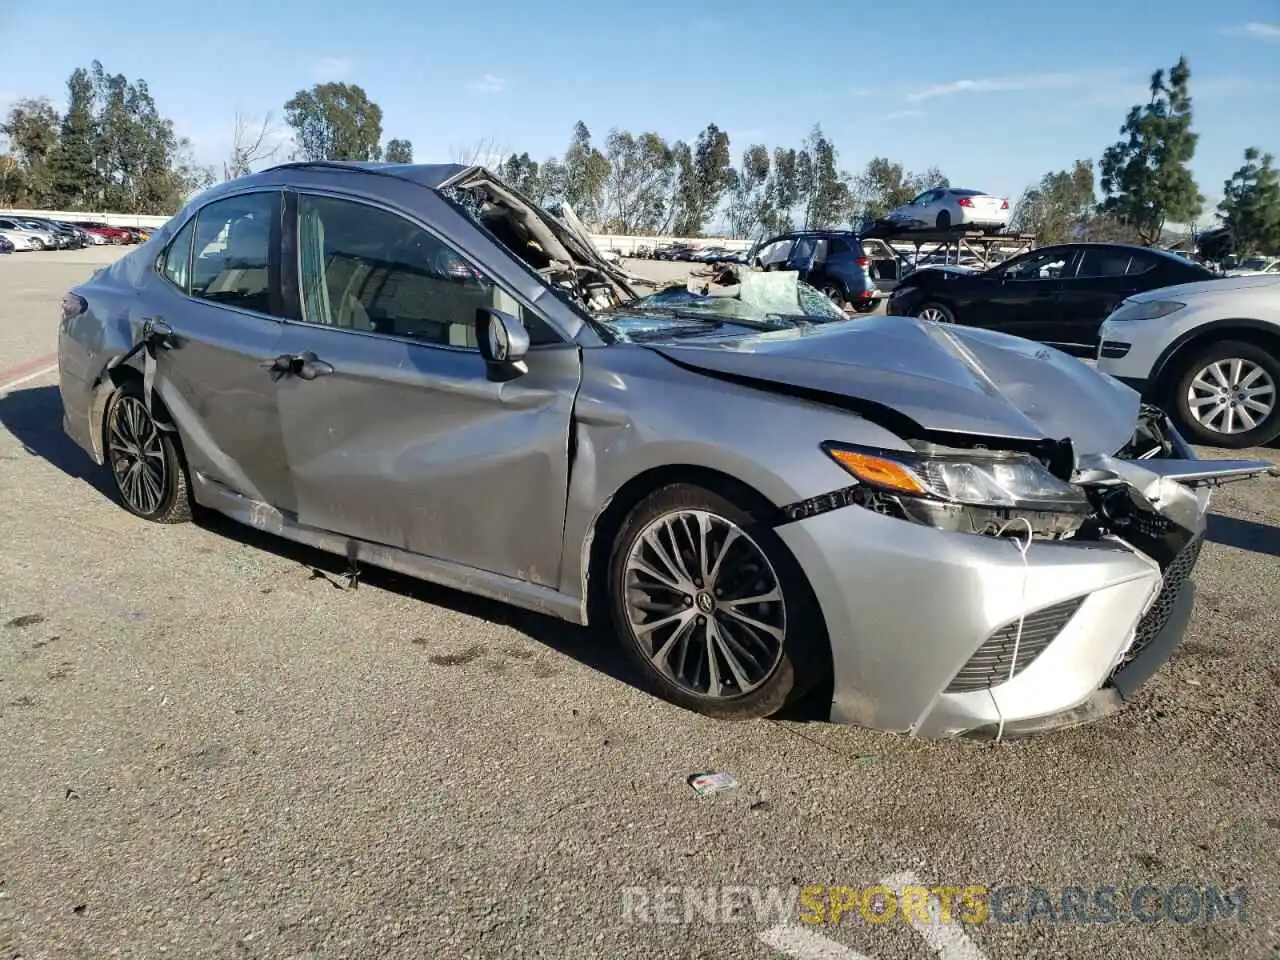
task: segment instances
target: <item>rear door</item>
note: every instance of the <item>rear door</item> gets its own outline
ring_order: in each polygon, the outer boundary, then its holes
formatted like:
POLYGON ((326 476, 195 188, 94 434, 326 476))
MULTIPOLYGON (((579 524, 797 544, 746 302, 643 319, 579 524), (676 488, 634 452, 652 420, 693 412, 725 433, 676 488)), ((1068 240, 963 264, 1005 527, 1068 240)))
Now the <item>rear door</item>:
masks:
POLYGON ((302 321, 287 324, 281 354, 313 357, 314 380, 286 374, 279 381, 279 402, 301 523, 381 545, 386 545, 547 586, 557 586, 568 481, 570 416, 581 372, 578 347, 561 339, 529 301, 497 281, 426 224, 367 201, 339 194, 297 193, 296 229, 302 321), (526 374, 503 384, 490 381, 476 343, 475 314, 482 305, 520 316, 532 336, 526 374))
POLYGON ((1095 353, 1098 343, 1098 331, 1102 322, 1123 299, 1149 287, 1142 277, 1157 266, 1156 258, 1150 254, 1120 246, 1085 246, 1071 275, 1063 280, 1059 296, 1061 303, 1060 323, 1047 340, 1081 348, 1081 352, 1095 353))
POLYGON ((156 355, 156 388, 179 428, 190 470, 241 495, 286 510, 293 505, 292 489, 284 454, 275 386, 261 362, 276 355, 282 334, 283 300, 280 292, 279 246, 281 191, 269 189, 219 199, 201 208, 178 232, 157 263, 158 273, 138 302, 137 326, 147 321, 166 323, 174 331, 173 346, 156 355))

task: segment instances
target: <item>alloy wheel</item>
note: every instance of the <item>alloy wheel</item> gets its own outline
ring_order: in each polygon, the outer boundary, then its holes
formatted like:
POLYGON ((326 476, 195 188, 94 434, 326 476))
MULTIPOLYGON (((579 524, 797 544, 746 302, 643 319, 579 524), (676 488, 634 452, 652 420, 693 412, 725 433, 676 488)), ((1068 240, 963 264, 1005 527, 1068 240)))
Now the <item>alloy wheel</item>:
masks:
POLYGON ((160 509, 167 489, 167 466, 160 433, 154 421, 140 400, 132 396, 121 396, 115 407, 109 428, 108 451, 112 470, 121 495, 133 510, 144 515, 154 514, 160 509))
POLYGON ((940 308, 934 307, 926 307, 917 314, 918 319, 928 322, 941 323, 946 323, 950 322, 949 318, 940 308))
POLYGON ((1244 433, 1255 428, 1274 412, 1277 401, 1277 385, 1268 372, 1258 364, 1244 358, 1224 358, 1213 362, 1202 368, 1191 380, 1186 397, 1187 408, 1198 423, 1207 430, 1220 434, 1231 435, 1244 433))
POLYGON ((625 561, 624 604, 635 640, 654 668, 673 683, 698 696, 721 699, 739 697, 764 685, 782 659, 787 626, 786 605, 778 575, 760 545, 742 528, 718 515, 704 510, 686 509, 666 514, 649 523, 635 540, 625 561))

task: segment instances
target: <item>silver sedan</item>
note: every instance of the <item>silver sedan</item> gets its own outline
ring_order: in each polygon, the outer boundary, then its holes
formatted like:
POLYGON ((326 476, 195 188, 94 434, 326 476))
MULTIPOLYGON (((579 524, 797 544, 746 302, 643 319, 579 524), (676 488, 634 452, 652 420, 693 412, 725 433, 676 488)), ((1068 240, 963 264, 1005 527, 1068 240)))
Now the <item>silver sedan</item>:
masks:
POLYGON ((353 584, 362 564, 386 567, 594 628, 620 642, 655 692, 690 709, 723 718, 764 717, 812 694, 836 720, 929 737, 1010 735, 1081 722, 1115 710, 1172 652, 1187 624, 1208 499, 1204 483, 1260 475, 1269 463, 1198 460, 1162 415, 1122 384, 1059 352, 1010 336, 895 317, 849 318, 792 274, 739 269, 738 283, 706 294, 678 287, 647 293, 599 254, 570 208, 547 211, 479 167, 296 162, 238 179, 205 192, 140 247, 64 296, 59 355, 65 430, 110 476, 125 508, 156 523, 188 520, 195 505, 348 558, 353 584))

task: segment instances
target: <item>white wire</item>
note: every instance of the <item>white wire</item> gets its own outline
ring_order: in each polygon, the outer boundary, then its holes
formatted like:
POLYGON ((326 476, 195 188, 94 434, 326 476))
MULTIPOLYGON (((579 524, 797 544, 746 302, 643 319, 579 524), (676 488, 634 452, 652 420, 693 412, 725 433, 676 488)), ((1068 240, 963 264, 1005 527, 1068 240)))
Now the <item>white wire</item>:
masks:
MULTIPOLYGON (((1015 517, 999 529, 997 536, 1002 537, 1011 526, 1020 523, 1026 527, 1026 540, 1021 542, 1014 540, 1021 557, 1023 572, 1019 606, 1020 611, 1015 634, 1015 639, 1008 680, 1012 680, 1015 672, 1026 615, 1026 597, 1029 579, 1029 565, 1027 557, 1034 535, 1033 527, 1026 517, 1015 517)), ((1004 722, 1003 712, 998 711, 1000 715, 996 741, 1000 742, 1003 736, 1004 722)))

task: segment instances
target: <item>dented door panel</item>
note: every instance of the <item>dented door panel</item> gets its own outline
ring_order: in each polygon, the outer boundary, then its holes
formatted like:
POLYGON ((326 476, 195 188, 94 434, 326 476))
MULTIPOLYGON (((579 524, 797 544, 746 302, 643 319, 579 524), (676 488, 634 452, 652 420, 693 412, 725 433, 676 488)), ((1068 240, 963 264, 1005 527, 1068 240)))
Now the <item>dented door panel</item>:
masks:
POLYGON ((580 374, 579 350, 571 344, 534 349, 528 356, 528 373, 508 383, 489 382, 478 351, 415 344, 402 339, 301 324, 287 324, 282 354, 313 353, 333 371, 310 381, 289 374, 278 380, 279 403, 300 523, 357 539, 390 546, 542 585, 557 584, 569 467, 568 440, 571 409, 580 374))

